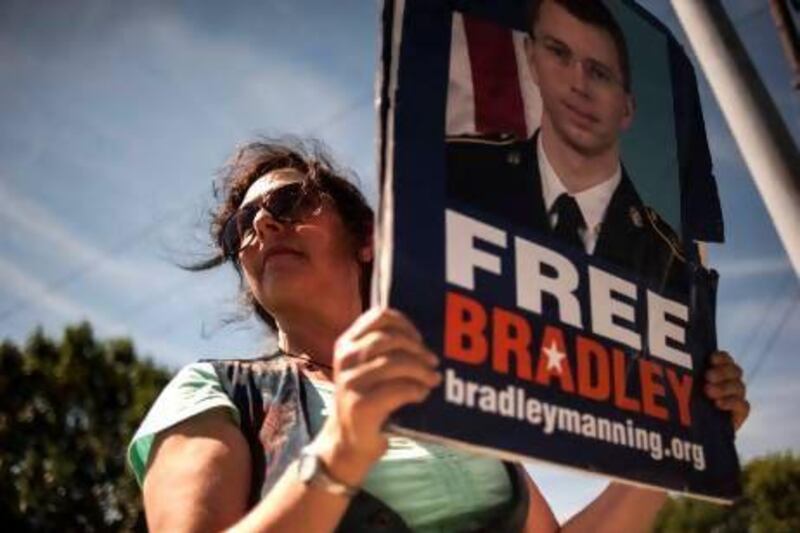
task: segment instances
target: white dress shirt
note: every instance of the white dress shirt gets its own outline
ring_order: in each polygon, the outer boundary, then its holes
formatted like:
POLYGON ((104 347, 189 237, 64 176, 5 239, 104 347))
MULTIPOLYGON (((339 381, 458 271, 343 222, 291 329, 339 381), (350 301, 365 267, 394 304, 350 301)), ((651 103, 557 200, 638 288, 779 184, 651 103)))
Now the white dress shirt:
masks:
MULTIPOLYGON (((618 163, 614 173, 606 180, 588 189, 573 195, 577 203, 586 224, 586 228, 579 230, 579 235, 588 254, 592 254, 595 248, 600 231, 602 222, 613 194, 621 180, 621 167, 618 163)), ((557 213, 552 212, 553 205, 558 197, 563 193, 568 193, 562 181, 552 166, 544 150, 541 135, 538 136, 537 143, 538 164, 544 203, 551 228, 557 224, 557 213)))

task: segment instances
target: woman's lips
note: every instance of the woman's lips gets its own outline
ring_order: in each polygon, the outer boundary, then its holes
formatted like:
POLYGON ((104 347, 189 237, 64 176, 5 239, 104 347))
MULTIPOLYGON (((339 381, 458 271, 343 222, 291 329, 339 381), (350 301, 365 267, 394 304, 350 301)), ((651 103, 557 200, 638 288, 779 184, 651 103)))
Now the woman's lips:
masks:
POLYGON ((282 245, 278 245, 270 248, 264 253, 262 264, 265 265, 271 260, 284 257, 293 257, 302 258, 306 256, 303 253, 296 249, 282 245))

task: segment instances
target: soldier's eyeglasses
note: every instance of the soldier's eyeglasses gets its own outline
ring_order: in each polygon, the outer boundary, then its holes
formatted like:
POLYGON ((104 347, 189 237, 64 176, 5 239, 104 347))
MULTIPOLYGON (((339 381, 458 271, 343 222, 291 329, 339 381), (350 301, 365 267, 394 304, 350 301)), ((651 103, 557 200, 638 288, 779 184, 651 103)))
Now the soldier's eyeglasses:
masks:
POLYGON ((220 245, 226 257, 235 261, 241 248, 250 241, 255 233, 253 223, 257 214, 263 209, 274 220, 283 224, 294 224, 319 214, 322 208, 324 193, 312 185, 301 182, 294 182, 266 192, 259 198, 247 203, 235 212, 226 222, 220 237, 220 245))
POLYGON ((624 87, 624 83, 611 67, 592 58, 578 58, 569 46, 555 38, 545 35, 534 36, 534 42, 542 47, 547 58, 561 67, 570 68, 577 63, 583 67, 590 85, 597 88, 608 89, 617 86, 624 87))

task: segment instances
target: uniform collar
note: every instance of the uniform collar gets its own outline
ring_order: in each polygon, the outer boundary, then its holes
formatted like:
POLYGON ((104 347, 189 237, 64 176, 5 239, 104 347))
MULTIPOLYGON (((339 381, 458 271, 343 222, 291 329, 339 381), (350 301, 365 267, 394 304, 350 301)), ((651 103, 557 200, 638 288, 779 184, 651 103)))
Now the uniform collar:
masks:
MULTIPOLYGON (((612 197, 622 178, 622 169, 618 162, 615 172, 607 179, 595 186, 573 195, 585 220, 587 229, 595 235, 599 232, 600 226, 612 197)), ((542 137, 540 133, 536 142, 536 146, 543 197, 546 211, 549 213, 556 199, 563 193, 568 192, 549 160, 543 146, 542 137)))

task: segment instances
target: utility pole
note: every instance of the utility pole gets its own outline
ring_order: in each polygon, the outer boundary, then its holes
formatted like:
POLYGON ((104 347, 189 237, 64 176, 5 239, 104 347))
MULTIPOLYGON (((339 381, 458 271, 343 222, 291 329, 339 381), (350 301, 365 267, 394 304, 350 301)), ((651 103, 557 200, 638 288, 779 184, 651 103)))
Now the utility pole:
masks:
MULTIPOLYGON (((781 116, 748 56, 728 16, 719 0, 672 0, 672 5, 711 87, 740 151, 766 207, 797 276, 800 277, 800 154, 781 116)), ((740 212, 737 216, 748 216, 740 212)))

